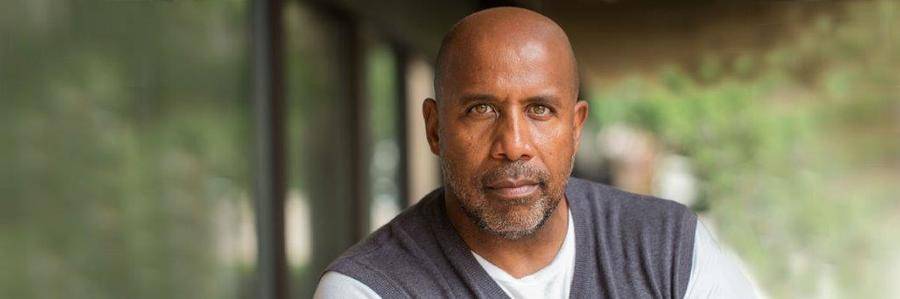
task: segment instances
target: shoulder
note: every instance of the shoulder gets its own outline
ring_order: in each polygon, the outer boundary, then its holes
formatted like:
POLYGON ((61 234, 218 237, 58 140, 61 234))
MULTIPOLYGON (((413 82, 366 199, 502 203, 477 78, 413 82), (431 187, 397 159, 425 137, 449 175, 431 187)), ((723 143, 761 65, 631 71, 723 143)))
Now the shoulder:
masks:
POLYGON ((633 224, 645 223, 650 224, 664 224, 662 222, 676 221, 688 224, 692 233, 695 225, 696 216, 688 207, 680 203, 670 200, 628 192, 614 187, 574 177, 569 180, 567 195, 570 199, 570 204, 579 208, 587 209, 601 213, 600 217, 608 218, 633 224))
POLYGON ((576 234, 579 227, 585 239, 590 241, 581 244, 591 250, 595 250, 604 253, 598 256, 598 264, 604 264, 609 269, 606 275, 611 275, 621 283, 617 289, 628 297, 657 297, 670 291, 671 297, 681 297, 687 287, 692 266, 692 258, 697 217, 689 208, 677 202, 646 195, 631 193, 601 184, 580 179, 572 178, 567 189, 567 197, 571 206, 576 227, 576 234))
POLYGON ((408 281, 415 280, 431 270, 431 262, 429 257, 439 251, 437 243, 430 227, 429 214, 438 189, 430 194, 417 204, 405 210, 387 224, 379 228, 366 238, 350 248, 328 266, 326 271, 339 273, 367 286, 383 296, 388 297, 392 294, 403 297, 408 281))
POLYGON ((374 299, 381 298, 377 293, 366 285, 359 281, 343 274, 337 272, 329 271, 324 274, 320 280, 315 292, 313 298, 318 299, 341 298, 363 298, 374 299))
POLYGON ((697 225, 693 257, 693 266, 691 270, 689 282, 684 298, 758 298, 758 293, 755 287, 745 274, 738 259, 719 245, 703 223, 698 221, 697 225))
POLYGON ((656 249, 663 250, 659 246, 664 244, 686 253, 688 260, 693 246, 697 217, 688 207, 675 201, 628 192, 609 186, 576 178, 571 178, 567 190, 567 197, 573 209, 576 222, 587 228, 600 237, 625 246, 650 242, 656 249))

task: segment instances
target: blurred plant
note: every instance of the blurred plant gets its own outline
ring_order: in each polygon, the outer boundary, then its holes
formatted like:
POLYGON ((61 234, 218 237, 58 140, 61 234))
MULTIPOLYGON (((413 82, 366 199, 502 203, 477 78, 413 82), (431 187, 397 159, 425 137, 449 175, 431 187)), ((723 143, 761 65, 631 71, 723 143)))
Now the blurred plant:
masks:
POLYGON ((592 101, 592 116, 602 128, 624 123, 653 133, 668 151, 691 157, 699 182, 699 198, 693 209, 707 213, 714 221, 724 242, 735 248, 748 265, 765 292, 777 298, 798 298, 835 295, 849 298, 887 297, 884 286, 893 282, 882 263, 899 247, 896 238, 886 238, 900 213, 895 184, 900 180, 900 54, 900 7, 893 1, 848 3, 841 20, 825 14, 797 34, 797 38, 761 55, 747 54, 728 60, 709 54, 694 75, 672 67, 665 68, 654 78, 633 78, 608 86, 602 86, 592 101))
POLYGON ((216 214, 222 207, 249 206, 249 162, 246 72, 246 1, 212 2, 109 2, 3 1, 0 5, 0 33, 4 42, 0 50, 0 163, 0 270, 0 298, 236 298, 249 288, 255 266, 252 261, 223 260, 221 241, 219 237, 240 235, 238 214, 216 214))

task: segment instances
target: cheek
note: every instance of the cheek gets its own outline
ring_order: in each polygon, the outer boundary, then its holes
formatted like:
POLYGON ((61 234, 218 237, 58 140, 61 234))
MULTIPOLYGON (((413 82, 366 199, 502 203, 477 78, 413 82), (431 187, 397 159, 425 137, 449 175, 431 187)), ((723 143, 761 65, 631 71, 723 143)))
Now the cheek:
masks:
POLYGON ((446 141, 442 143, 442 154, 443 158, 456 161, 455 166, 456 170, 468 173, 473 172, 488 155, 490 143, 485 139, 487 130, 476 130, 468 128, 462 128, 460 129, 450 129, 445 131, 441 139, 446 141))
POLYGON ((539 136, 534 136, 535 144, 543 155, 543 159, 553 175, 568 176, 565 173, 571 165, 572 156, 574 152, 574 146, 573 131, 569 128, 561 126, 551 126, 549 125, 534 131, 538 132, 539 136))

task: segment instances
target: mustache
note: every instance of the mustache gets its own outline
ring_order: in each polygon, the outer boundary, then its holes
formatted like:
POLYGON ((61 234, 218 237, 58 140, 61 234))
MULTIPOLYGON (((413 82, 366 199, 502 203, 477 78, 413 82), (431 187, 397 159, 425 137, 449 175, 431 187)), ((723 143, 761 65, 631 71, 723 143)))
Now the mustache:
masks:
POLYGON ((480 181, 482 185, 487 185, 498 180, 509 178, 524 178, 533 180, 544 186, 549 179, 549 173, 540 167, 523 160, 518 160, 510 163, 503 164, 493 169, 489 170, 482 175, 480 181))

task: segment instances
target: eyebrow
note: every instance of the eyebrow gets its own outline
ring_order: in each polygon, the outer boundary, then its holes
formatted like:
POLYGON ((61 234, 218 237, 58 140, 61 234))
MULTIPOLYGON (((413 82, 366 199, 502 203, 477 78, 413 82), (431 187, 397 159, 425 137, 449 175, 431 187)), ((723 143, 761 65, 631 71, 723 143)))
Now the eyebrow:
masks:
POLYGON ((555 105, 559 104, 559 97, 551 95, 537 95, 539 96, 534 96, 530 97, 525 100, 526 103, 535 103, 549 105, 555 105))
MULTIPOLYGON (((460 105, 466 106, 474 102, 497 102, 500 100, 498 98, 492 95, 488 94, 479 94, 466 94, 461 97, 459 101, 460 105)), ((527 98, 524 102, 527 103, 554 104, 559 104, 559 97, 547 94, 541 94, 543 95, 532 96, 527 98)))
POLYGON ((459 104, 462 106, 467 106, 471 103, 476 102, 497 102, 498 98, 492 95, 488 94, 466 94, 460 97, 459 104))

